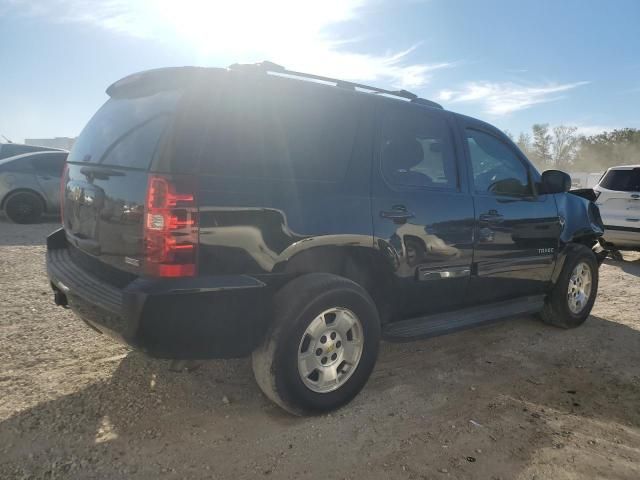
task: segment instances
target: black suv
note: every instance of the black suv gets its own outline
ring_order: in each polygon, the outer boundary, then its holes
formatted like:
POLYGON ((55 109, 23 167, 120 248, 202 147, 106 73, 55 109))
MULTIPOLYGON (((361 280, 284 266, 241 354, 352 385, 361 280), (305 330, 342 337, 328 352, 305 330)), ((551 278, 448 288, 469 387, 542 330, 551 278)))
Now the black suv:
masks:
POLYGON ((89 325, 155 357, 178 359, 226 358, 252 355, 256 380, 267 396, 290 412, 301 414, 330 410, 346 403, 362 389, 374 366, 380 338, 403 340, 439 335, 509 316, 539 312, 546 322, 566 328, 580 325, 588 316, 596 296, 599 262, 592 250, 603 230, 598 208, 588 200, 569 193, 570 178, 559 170, 540 174, 503 132, 481 121, 444 110, 439 105, 404 91, 392 91, 296 72, 266 62, 220 69, 183 67, 147 71, 124 78, 106 89, 110 98, 85 127, 70 154, 63 180, 62 228, 48 237, 47 267, 57 304, 70 307, 89 325))

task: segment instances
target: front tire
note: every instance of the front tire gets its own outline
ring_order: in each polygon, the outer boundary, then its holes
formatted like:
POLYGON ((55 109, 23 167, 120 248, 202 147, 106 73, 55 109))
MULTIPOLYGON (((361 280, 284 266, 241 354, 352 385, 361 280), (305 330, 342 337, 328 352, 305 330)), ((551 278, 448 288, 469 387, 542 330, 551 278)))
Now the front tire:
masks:
POLYGON ((5 212, 7 216, 12 222, 20 224, 29 224, 38 222, 43 214, 44 208, 43 202, 36 194, 29 192, 17 192, 9 196, 5 203, 5 212))
POLYGON ((287 411, 296 415, 320 413, 341 407, 353 399, 364 386, 372 371, 377 357, 380 335, 380 322, 374 302, 361 286, 345 278, 325 273, 314 273, 298 277, 283 287, 275 296, 274 318, 263 343, 253 352, 252 361, 256 381, 266 396, 287 411))
POLYGON ((565 329, 579 327, 588 317, 594 304, 597 293, 599 274, 597 260, 593 252, 584 245, 576 245, 574 252, 567 257, 561 273, 552 291, 546 301, 542 314, 543 322, 565 329))

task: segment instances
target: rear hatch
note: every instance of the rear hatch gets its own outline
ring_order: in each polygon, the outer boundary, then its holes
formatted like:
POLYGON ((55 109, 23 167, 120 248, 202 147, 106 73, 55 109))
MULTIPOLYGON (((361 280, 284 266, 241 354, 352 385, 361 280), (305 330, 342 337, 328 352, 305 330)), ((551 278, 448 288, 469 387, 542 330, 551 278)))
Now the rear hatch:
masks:
MULTIPOLYGON (((174 233, 192 222, 189 211, 194 202, 194 196, 179 196, 171 176, 152 174, 154 164, 163 151, 171 128, 181 93, 180 89, 160 87, 156 84, 144 89, 145 82, 138 77, 137 81, 124 82, 126 88, 117 89, 111 86, 107 92, 112 96, 98 111, 83 130, 69 155, 67 171, 63 178, 61 192, 63 227, 73 250, 95 270, 114 268, 137 275, 158 273, 158 268, 153 269, 154 255, 165 255, 173 247, 157 236, 171 229, 174 233), (170 215, 177 206, 189 207, 180 214, 170 215), (132 83, 138 87, 131 89, 132 83)), ((193 274, 195 261, 190 259, 190 270, 173 270, 174 275, 193 274)), ((174 247, 181 244, 173 233, 170 239, 174 247)))
POLYGON ((597 201, 605 226, 640 228, 640 168, 629 167, 624 169, 613 169, 608 171, 602 179, 596 189, 599 194, 597 201))

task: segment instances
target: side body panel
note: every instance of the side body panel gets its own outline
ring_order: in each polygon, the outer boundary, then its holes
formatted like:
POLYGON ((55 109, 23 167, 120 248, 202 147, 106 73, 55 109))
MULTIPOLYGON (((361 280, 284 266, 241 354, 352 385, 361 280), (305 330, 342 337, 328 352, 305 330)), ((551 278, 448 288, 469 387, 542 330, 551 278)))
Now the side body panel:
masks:
POLYGON ((527 169, 531 184, 535 182, 537 173, 525 158, 500 131, 482 122, 466 117, 458 116, 458 122, 463 139, 476 216, 474 252, 474 270, 469 289, 469 301, 480 303, 542 293, 548 290, 558 250, 561 227, 556 203, 552 195, 538 194, 527 196, 515 196, 476 191, 473 186, 470 151, 466 141, 465 129, 469 128, 483 132, 504 143, 516 155, 527 169))
POLYGON ((377 113, 378 121, 372 172, 372 210, 376 248, 381 252, 393 277, 395 299, 393 320, 434 313, 463 305, 471 272, 473 237, 473 202, 467 191, 466 177, 460 161, 461 155, 455 145, 455 133, 450 114, 441 110, 404 105, 400 107, 395 102, 389 106, 382 103, 377 113), (382 125, 388 115, 393 115, 402 107, 402 114, 413 114, 424 115, 425 121, 441 124, 450 132, 454 154, 453 167, 457 173, 457 185, 452 189, 392 185, 382 172, 382 125), (399 209, 405 211, 409 216, 405 218, 394 218, 394 212, 399 209))
POLYGON ((4 208, 5 201, 12 192, 23 190, 35 192, 46 202, 46 197, 39 184, 31 164, 29 157, 22 157, 22 158, 5 162, 0 165, 0 207, 4 208))
POLYGON ((606 246, 623 249, 640 249, 640 167, 635 167, 613 168, 608 170, 595 188, 599 195, 596 202, 600 209, 605 226, 604 241, 606 246))
POLYGON ((358 123, 350 159, 344 177, 337 181, 323 181, 200 175, 197 198, 200 210, 200 230, 199 271, 201 275, 245 274, 261 278, 264 274, 271 283, 281 273, 284 280, 290 274, 308 271, 334 271, 344 266, 331 264, 331 258, 342 261, 339 255, 332 256, 330 252, 344 249, 372 251, 373 244, 369 184, 371 160, 372 117, 371 102, 360 102, 359 107, 358 123), (317 265, 316 258, 322 258, 325 263, 317 265))

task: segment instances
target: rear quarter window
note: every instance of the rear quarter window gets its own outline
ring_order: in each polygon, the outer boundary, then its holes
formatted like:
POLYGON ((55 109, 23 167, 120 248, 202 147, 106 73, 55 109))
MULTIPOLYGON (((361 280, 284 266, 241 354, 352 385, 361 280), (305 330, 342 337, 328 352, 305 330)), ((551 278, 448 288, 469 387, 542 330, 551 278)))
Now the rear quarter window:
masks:
MULTIPOLYGON (((210 107, 201 128, 192 131, 190 135, 192 141, 188 148, 197 156, 196 162, 201 173, 216 176, 273 179, 295 179, 315 181, 337 182, 344 178, 350 160, 358 126, 359 102, 355 95, 332 88, 288 80, 268 78, 260 82, 246 81, 240 84, 234 83, 216 94, 215 101, 210 99, 210 107), (194 131, 199 132, 196 138, 194 131)), ((176 158, 181 157, 178 151, 176 158)))
POLYGON ((403 108, 389 108, 382 113, 382 141, 380 146, 381 168, 384 177, 388 183, 398 186, 423 187, 442 189, 456 189, 458 184, 455 154, 453 142, 447 121, 441 115, 422 108, 410 108, 403 104, 403 108))

